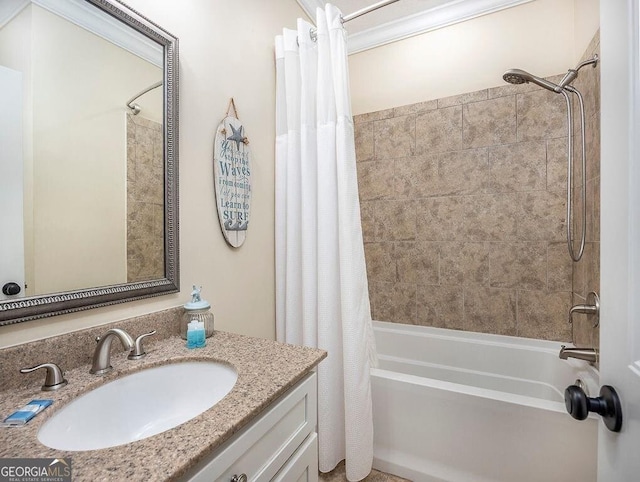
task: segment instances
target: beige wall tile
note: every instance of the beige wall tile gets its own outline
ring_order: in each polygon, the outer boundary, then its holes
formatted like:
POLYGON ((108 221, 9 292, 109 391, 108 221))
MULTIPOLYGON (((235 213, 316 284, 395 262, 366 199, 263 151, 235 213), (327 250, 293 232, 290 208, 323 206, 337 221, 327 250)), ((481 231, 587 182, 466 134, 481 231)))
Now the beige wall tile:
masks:
POLYGON ((375 212, 374 210, 375 202, 371 201, 360 201, 361 222, 363 234, 363 240, 365 243, 372 242, 376 240, 375 229, 375 212))
POLYGON ((354 124, 364 123, 374 121, 376 121, 393 117, 393 109, 385 109, 385 110, 368 113, 358 115, 354 116, 354 124))
POLYGON ((405 115, 416 114, 437 109, 438 107, 438 102, 439 101, 435 100, 428 101, 397 107, 393 109, 394 113, 394 117, 405 116, 405 115))
MULTIPOLYGON (((600 155, 601 146, 600 141, 600 113, 598 110, 594 115, 587 117, 585 130, 586 144, 586 164, 587 172, 586 178, 589 180, 600 176, 600 164, 601 160, 600 155)), ((580 154, 581 151, 577 151, 576 156, 580 154)))
POLYGON ((502 97, 490 100, 463 105, 463 144, 465 148, 483 147, 516 142, 516 109, 515 96, 510 97, 502 97))
POLYGON ((588 262, 585 266, 585 291, 588 292, 593 291, 600 295, 600 242, 595 242, 593 243, 587 243, 585 247, 585 253, 588 255, 587 260, 588 262))
POLYGON ((395 283, 393 291, 394 321, 399 323, 412 324, 416 324, 417 320, 416 285, 403 283, 395 283))
POLYGON ((439 109, 417 115, 416 120, 416 154, 430 154, 460 149, 462 146, 462 106, 455 106, 444 109, 439 109))
MULTIPOLYGON (((582 138, 579 130, 573 134, 573 175, 572 173, 573 181, 573 187, 575 188, 582 185, 582 138)), ((574 125, 578 124, 574 119, 574 125)), ((589 141, 588 134, 587 135, 587 141, 589 141)))
POLYGON ((571 292, 566 292, 518 291, 518 315, 517 336, 571 342, 571 327, 568 322, 568 312, 571 305, 571 292))
POLYGON ((563 96, 554 93, 547 90, 540 90, 517 95, 517 140, 522 141, 562 137, 567 135, 566 104, 563 96))
POLYGON ((463 293, 462 288, 451 286, 418 286, 417 291, 417 318, 416 323, 425 326, 432 326, 453 329, 463 329, 464 315, 463 293))
POLYGON ((397 117, 376 121, 374 123, 374 145, 375 159, 379 160, 413 156, 415 148, 415 116, 409 115, 410 116, 397 117))
POLYGON ((136 155, 135 132, 136 125, 131 120, 131 115, 127 113, 127 181, 135 181, 136 155))
POLYGON ((566 243, 549 243, 547 250, 547 291, 572 291, 572 262, 568 252, 566 243))
POLYGON ((386 160, 382 161, 373 161, 358 163, 357 166, 358 184, 359 196, 361 200, 369 200, 388 199, 394 196, 394 164, 392 160, 386 160))
POLYGON ((544 141, 532 141, 493 147, 489 148, 489 154, 490 177, 489 188, 491 192, 511 192, 544 190, 546 186, 546 145, 544 141))
POLYGON ((136 125, 135 132, 136 158, 139 164, 149 166, 153 163, 154 153, 153 130, 147 127, 143 127, 139 125, 136 125))
POLYGON ((600 177, 597 177, 587 181, 587 190, 586 194, 587 198, 586 202, 587 206, 587 241, 596 242, 600 242, 600 177))
MULTIPOLYGON (((576 255, 579 250, 583 226, 583 212, 585 208, 582 201, 582 188, 581 187, 572 190, 572 228, 573 248, 576 255)), ((588 234, 587 230, 589 221, 587 212, 587 215, 584 220, 585 234, 588 234)), ((566 240, 566 233, 565 238, 566 240)))
POLYGON ((463 286, 489 286, 489 273, 490 243, 451 242, 441 242, 440 259, 440 285, 463 286))
POLYGON ((155 226, 154 209, 154 204, 151 203, 136 202, 127 204, 128 239, 152 239, 157 231, 155 226))
POLYGON ((437 198, 424 199, 417 202, 417 238, 426 241, 434 241, 461 240, 465 238, 465 234, 463 230, 464 222, 464 197, 441 197, 437 198))
POLYGON ((416 324, 416 286, 412 284, 392 283, 383 283, 377 282, 370 285, 370 296, 374 301, 373 318, 377 320, 408 324, 416 324))
POLYGON ((439 195, 458 195, 479 194, 485 192, 489 176, 489 168, 487 154, 487 149, 482 148, 480 149, 472 149, 442 153, 437 155, 437 164, 438 166, 435 190, 439 195))
POLYGON ((377 282, 397 282, 396 267, 396 262, 394 256, 394 244, 390 242, 377 242, 373 243, 365 243, 364 247, 368 281, 377 282))
POLYGON ((375 205, 375 225, 376 235, 379 240, 390 241, 414 240, 416 236, 416 202, 411 200, 406 201, 378 201, 375 205))
POLYGON ((487 100, 488 96, 488 89, 484 89, 479 91, 471 92, 453 96, 442 98, 437 100, 437 104, 438 108, 445 108, 457 105, 480 101, 487 100))
POLYGON ((539 240, 554 241, 561 241, 565 239, 565 230, 564 226, 566 215, 566 201, 563 193, 548 192, 542 191, 540 192, 519 193, 517 202, 518 206, 518 239, 525 241, 539 240))
POLYGON ((400 242, 395 244, 395 255, 398 281, 402 283, 409 283, 425 285, 436 285, 440 283, 439 274, 439 259, 440 247, 439 243, 431 242, 400 242))
POLYGON ((541 90, 541 88, 532 83, 516 84, 510 84, 505 82, 504 85, 499 86, 488 89, 488 99, 492 99, 500 97, 513 96, 517 94, 521 94, 534 91, 541 90))
POLYGON ((464 197, 464 239, 471 241, 505 241, 516 240, 517 230, 517 194, 495 194, 464 197))
POLYGON ((561 138, 550 139, 546 140, 547 146, 547 190, 552 191, 566 191, 567 185, 567 171, 568 141, 567 137, 559 137, 561 138))
POLYGON ((153 205, 154 215, 154 236, 162 243, 164 243, 164 218, 165 212, 164 205, 158 204, 153 205))
POLYGON ((368 122, 366 123, 358 123, 354 125, 354 133, 356 157, 357 162, 368 161, 374 159, 374 147, 373 126, 373 122, 368 122))
POLYGON ((131 282, 164 277, 164 197, 163 182, 159 182, 164 175, 161 125, 146 119, 127 115, 127 122, 127 272, 127 281, 131 282))
POLYGON ((547 242, 538 242, 536 243, 501 243, 492 245, 490 256, 490 286, 497 288, 515 288, 533 290, 542 290, 546 288, 547 282, 547 242))
POLYGON ((396 199, 419 199, 438 195, 437 183, 438 169, 438 160, 436 156, 430 155, 424 155, 397 159, 394 168, 394 191, 396 199))
POLYGON ((162 127, 158 122, 153 128, 154 161, 154 167, 158 169, 164 169, 164 148, 162 127))
POLYGON ((393 288, 394 283, 390 282, 381 282, 369 280, 368 284, 371 309, 372 311, 371 315, 374 320, 386 321, 393 322, 393 306, 392 304, 393 288))
POLYGON ((587 245, 585 245, 585 251, 579 262, 572 262, 572 292, 577 295, 581 296, 582 298, 586 298, 587 291, 586 288, 586 267, 589 262, 590 251, 587 251, 587 245))
POLYGON ((500 289, 473 287, 464 287, 464 329, 470 331, 483 332, 508 335, 516 335, 516 291, 509 289, 500 289))

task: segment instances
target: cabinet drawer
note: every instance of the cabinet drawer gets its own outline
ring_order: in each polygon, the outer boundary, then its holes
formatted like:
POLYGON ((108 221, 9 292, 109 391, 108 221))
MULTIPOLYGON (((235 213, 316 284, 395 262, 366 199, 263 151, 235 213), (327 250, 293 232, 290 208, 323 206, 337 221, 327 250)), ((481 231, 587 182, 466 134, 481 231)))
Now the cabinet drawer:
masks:
POLYGON ((317 482, 319 477, 318 472, 318 450, 317 435, 315 432, 308 436, 303 444, 294 454, 282 469, 278 473, 274 478, 272 482, 287 482, 291 481, 304 482, 317 482))
POLYGON ((230 481, 234 475, 246 474, 248 481, 267 481, 273 478, 280 469, 314 430, 317 423, 317 374, 312 371, 281 398, 275 402, 253 421, 212 454, 211 458, 192 471, 190 480, 195 482, 230 481))

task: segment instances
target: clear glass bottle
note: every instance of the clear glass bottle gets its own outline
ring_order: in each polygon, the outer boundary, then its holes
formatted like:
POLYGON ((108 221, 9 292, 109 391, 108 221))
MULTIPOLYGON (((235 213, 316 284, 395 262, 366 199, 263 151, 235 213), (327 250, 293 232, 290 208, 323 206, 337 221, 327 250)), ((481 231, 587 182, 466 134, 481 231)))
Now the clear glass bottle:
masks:
POLYGON ((214 330, 214 315, 210 310, 211 306, 207 301, 200 298, 200 293, 201 287, 197 288, 194 284, 192 294, 192 300, 184 305, 185 311, 182 317, 180 325, 180 335, 183 339, 187 340, 187 334, 188 324, 194 320, 204 323, 205 334, 206 338, 212 337, 214 330))

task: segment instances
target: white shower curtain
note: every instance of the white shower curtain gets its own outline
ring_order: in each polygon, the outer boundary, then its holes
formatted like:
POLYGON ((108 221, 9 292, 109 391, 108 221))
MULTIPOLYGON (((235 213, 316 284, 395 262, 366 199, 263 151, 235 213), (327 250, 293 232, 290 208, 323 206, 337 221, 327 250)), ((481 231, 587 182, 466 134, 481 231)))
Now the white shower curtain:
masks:
POLYGON ((317 9, 317 42, 310 37, 311 24, 299 18, 297 30, 284 29, 282 36, 276 38, 277 88, 276 125, 276 245, 277 337, 279 341, 321 348, 328 351, 328 357, 318 368, 319 463, 321 472, 331 471, 341 460, 346 459, 347 479, 354 481, 363 479, 371 470, 373 446, 373 430, 369 371, 375 359, 357 185, 353 126, 350 103, 346 41, 340 11, 328 3, 324 10, 317 9))

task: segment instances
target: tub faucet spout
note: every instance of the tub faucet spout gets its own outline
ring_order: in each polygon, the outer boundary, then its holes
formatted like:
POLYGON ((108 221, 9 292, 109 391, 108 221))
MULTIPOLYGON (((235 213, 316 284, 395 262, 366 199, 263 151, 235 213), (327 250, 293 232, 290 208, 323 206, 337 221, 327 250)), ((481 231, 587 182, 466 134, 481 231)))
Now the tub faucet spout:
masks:
POLYGON ((598 362, 598 350, 593 348, 568 348, 563 344, 558 357, 565 360, 569 358, 574 358, 594 363, 598 362))

